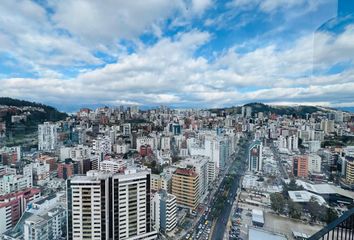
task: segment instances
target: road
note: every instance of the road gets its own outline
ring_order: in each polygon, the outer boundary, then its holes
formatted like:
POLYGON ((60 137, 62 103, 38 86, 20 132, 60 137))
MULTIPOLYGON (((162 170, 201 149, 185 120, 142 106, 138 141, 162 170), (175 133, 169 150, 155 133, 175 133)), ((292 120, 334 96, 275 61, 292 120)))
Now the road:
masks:
POLYGON ((278 167, 281 173, 283 178, 285 179, 289 179, 289 176, 286 170, 286 168, 285 170, 282 162, 281 162, 282 160, 278 151, 274 145, 274 143, 272 143, 271 146, 271 151, 272 149, 276 162, 277 160, 278 166, 278 167))
MULTIPOLYGON (((233 161, 233 167, 229 168, 229 172, 230 174, 234 174, 234 176, 231 187, 228 194, 227 199, 223 208, 222 209, 214 227, 214 232, 213 230, 211 239, 216 240, 223 240, 229 217, 231 213, 233 203, 239 186, 240 180, 244 173, 246 169, 247 161, 246 151, 242 154, 241 159, 241 161, 237 162, 238 161, 233 161)), ((248 146, 249 142, 245 145, 248 146)), ((237 153, 240 154, 241 150, 237 153)), ((223 183, 221 189, 223 189, 223 183)), ((220 187, 219 190, 220 192, 220 187)))
POLYGON ((182 237, 183 239, 187 239, 186 235, 190 239, 201 239, 203 240, 210 239, 207 235, 212 234, 211 239, 218 240, 223 238, 227 224, 236 195, 240 181, 240 179, 244 174, 247 163, 246 150, 249 145, 249 141, 245 142, 243 147, 237 147, 236 151, 231 157, 232 159, 229 165, 227 166, 225 171, 221 174, 220 179, 215 185, 219 187, 214 187, 210 194, 211 197, 207 203, 209 211, 204 212, 195 225, 193 224, 195 227, 193 231, 187 230, 187 234, 182 237), (232 174, 234 177, 230 188, 224 205, 220 212, 219 216, 216 221, 213 228, 212 228, 212 224, 215 219, 212 218, 210 210, 215 208, 217 197, 224 194, 226 179, 225 175, 232 174), (241 156, 242 161, 236 161, 236 156, 241 156), (214 230, 210 233, 209 233, 211 229, 214 230), (208 221, 206 225, 206 221, 208 221))
POLYGON ((228 201, 225 205, 220 214, 218 218, 212 235, 212 239, 219 240, 220 240, 224 239, 224 235, 227 224, 231 211, 233 202, 238 188, 240 176, 238 174, 233 180, 232 186, 227 197, 228 201))

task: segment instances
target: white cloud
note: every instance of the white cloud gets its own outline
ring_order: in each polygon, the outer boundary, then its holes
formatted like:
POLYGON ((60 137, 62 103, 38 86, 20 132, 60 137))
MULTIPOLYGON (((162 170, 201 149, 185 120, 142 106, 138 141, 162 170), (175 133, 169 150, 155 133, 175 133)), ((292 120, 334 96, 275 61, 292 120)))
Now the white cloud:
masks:
POLYGON ((228 4, 229 7, 234 7, 241 10, 248 10, 253 8, 257 8, 262 11, 268 13, 273 13, 277 11, 290 9, 302 7, 301 8, 302 13, 311 11, 315 11, 319 5, 329 1, 327 0, 314 0, 310 1, 304 0, 234 0, 229 3, 228 4))
MULTIPOLYGON (((71 0, 49 1, 54 13, 50 17, 42 7, 33 2, 5 0, 0 7, 0 52, 11 53, 15 58, 39 74, 40 78, 14 78, 1 76, 0 95, 66 105, 78 102, 85 104, 118 104, 137 105, 176 104, 210 106, 221 106, 251 101, 284 102, 325 103, 329 105, 340 104, 348 104, 353 102, 354 70, 351 65, 354 54, 353 42, 354 36, 354 26, 348 27, 345 32, 337 36, 324 32, 304 36, 293 42, 277 44, 273 43, 244 53, 244 46, 235 46, 215 55, 215 59, 211 60, 196 55, 196 51, 214 38, 213 34, 199 30, 177 33, 170 37, 163 35, 162 19, 175 15, 175 11, 182 11, 181 19, 188 21, 186 6, 191 8, 190 13, 200 16, 212 6, 213 1, 189 1, 188 3, 177 0, 170 2, 159 0, 149 0, 148 7, 132 1, 107 1, 107 5, 103 6, 97 1, 71 0), (326 72, 331 66, 344 62, 352 67, 340 73, 311 76, 314 64, 316 68, 326 72), (56 71, 57 66, 66 66, 83 67, 78 75, 70 78, 56 71), (88 65, 102 64, 102 60, 94 55, 97 50, 108 54, 118 61, 92 69, 88 65), (158 38, 156 43, 149 45, 134 38, 146 31, 152 31, 158 38), (135 46, 134 53, 128 53, 125 48, 116 42, 122 38, 133 38, 135 46)), ((282 8, 290 8, 306 2, 302 1, 253 1, 233 1, 239 7, 247 7, 251 4, 255 4, 263 11, 275 11, 282 8)), ((16 64, 9 60, 8 65, 16 64)))
POLYGON ((192 7, 193 11, 194 11, 198 14, 200 15, 208 8, 212 5, 212 0, 192 0, 192 7))
POLYGON ((183 2, 179 0, 173 0, 169 1, 161 0, 145 0, 143 4, 139 1, 113 0, 104 1, 104 5, 101 0, 63 0, 59 1, 50 1, 55 12, 52 18, 57 27, 65 29, 77 37, 83 42, 87 42, 94 45, 100 42, 113 45, 119 39, 127 39, 136 37, 155 24, 160 24, 165 18, 170 16, 184 6, 183 2))

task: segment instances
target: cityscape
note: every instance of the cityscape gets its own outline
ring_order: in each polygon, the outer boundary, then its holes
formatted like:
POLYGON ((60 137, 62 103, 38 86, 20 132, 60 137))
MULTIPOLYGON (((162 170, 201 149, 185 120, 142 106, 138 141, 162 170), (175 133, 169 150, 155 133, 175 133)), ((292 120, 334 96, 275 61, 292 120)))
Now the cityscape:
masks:
POLYGON ((162 0, 128 1, 120 0, 0 0, 0 239, 7 240, 312 240, 324 239, 354 240, 354 0, 162 0))

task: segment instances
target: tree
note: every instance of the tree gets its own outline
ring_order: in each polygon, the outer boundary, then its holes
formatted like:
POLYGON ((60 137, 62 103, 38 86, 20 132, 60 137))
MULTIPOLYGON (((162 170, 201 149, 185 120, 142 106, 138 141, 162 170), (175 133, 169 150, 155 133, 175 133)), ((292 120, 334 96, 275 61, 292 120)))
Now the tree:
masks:
POLYGON ((279 193, 272 193, 270 196, 271 203, 271 207, 274 211, 278 213, 282 213, 284 211, 285 205, 285 200, 283 195, 279 193))
POLYGON ((323 217, 323 221, 324 221, 328 224, 332 222, 333 221, 338 218, 338 214, 336 210, 332 208, 329 207, 325 213, 324 213, 323 217))
POLYGON ((315 197, 312 196, 310 199, 309 203, 307 205, 308 210, 311 216, 311 220, 313 221, 317 221, 321 216, 322 208, 320 204, 318 202, 315 197))
POLYGON ((288 203, 289 216, 292 218, 299 219, 300 219, 302 214, 302 210, 303 210, 301 205, 292 201, 293 200, 289 200, 288 203))

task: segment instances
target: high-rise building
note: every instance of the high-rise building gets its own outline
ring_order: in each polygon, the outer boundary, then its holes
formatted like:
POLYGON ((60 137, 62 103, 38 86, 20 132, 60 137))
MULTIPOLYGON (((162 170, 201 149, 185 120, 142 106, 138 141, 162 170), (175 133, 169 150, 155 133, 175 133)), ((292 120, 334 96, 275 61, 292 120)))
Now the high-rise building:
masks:
POLYGON ((33 171, 31 166, 25 166, 23 169, 23 173, 22 175, 18 175, 16 174, 16 170, 11 169, 13 168, 8 168, 4 170, 5 174, 1 176, 0 177, 0 195, 7 194, 30 188, 33 186, 33 171))
POLYGON ((308 157, 306 156, 295 156, 293 159, 293 163, 292 172, 295 177, 306 178, 308 177, 308 157))
POLYGON ((344 161, 345 169, 345 180, 347 184, 353 185, 354 183, 354 157, 348 156, 346 156, 344 161))
POLYGON ((191 157, 186 159, 178 165, 182 168, 184 168, 193 167, 194 171, 199 175, 199 192, 201 196, 206 192, 207 192, 209 185, 208 170, 208 162, 211 160, 207 157, 201 156, 193 156, 191 157))
POLYGON ((55 207, 39 213, 34 214, 25 220, 24 225, 24 240, 53 239, 61 239, 63 232, 64 225, 65 221, 65 209, 60 207, 55 207))
POLYGON ((152 199, 152 208, 151 215, 152 221, 154 226, 157 231, 165 232, 169 232, 171 231, 176 227, 177 223, 177 208, 176 197, 173 195, 168 193, 164 190, 155 193, 152 199))
POLYGON ((38 198, 42 195, 40 189, 34 188, 28 188, 28 189, 7 194, 0 196, 0 236, 4 232, 10 229, 15 226, 18 221, 21 217, 29 203, 38 198))
POLYGON ((151 190, 154 191, 164 190, 168 192, 171 192, 171 181, 172 176, 170 174, 162 173, 160 174, 151 174, 151 190))
POLYGON ((38 150, 43 151, 52 151, 56 149, 57 145, 57 136, 58 138, 57 131, 57 126, 55 123, 45 122, 42 124, 38 125, 38 150))
POLYGON ((255 140, 251 145, 249 149, 249 165, 248 170, 251 171, 261 171, 262 169, 262 153, 263 149, 262 142, 258 140, 255 140))
POLYGON ((197 208, 200 198, 200 189, 199 185, 200 183, 199 176, 193 168, 178 168, 172 176, 172 194, 176 196, 177 200, 177 204, 182 207, 185 207, 193 210, 197 208))
POLYGON ((68 223, 67 239, 71 240, 82 239, 156 239, 156 232, 151 229, 150 208, 150 174, 147 170, 127 169, 122 174, 118 174, 95 171, 89 171, 86 176, 76 176, 67 181, 68 223))
POLYGON ((125 123, 124 125, 123 123, 122 132, 124 136, 130 136, 131 132, 131 124, 129 123, 125 123))
POLYGON ((309 154, 308 157, 308 171, 311 173, 320 173, 321 171, 321 164, 322 160, 320 156, 316 154, 309 154))
POLYGON ((246 116, 247 118, 251 118, 252 116, 252 107, 248 106, 246 108, 246 116))

